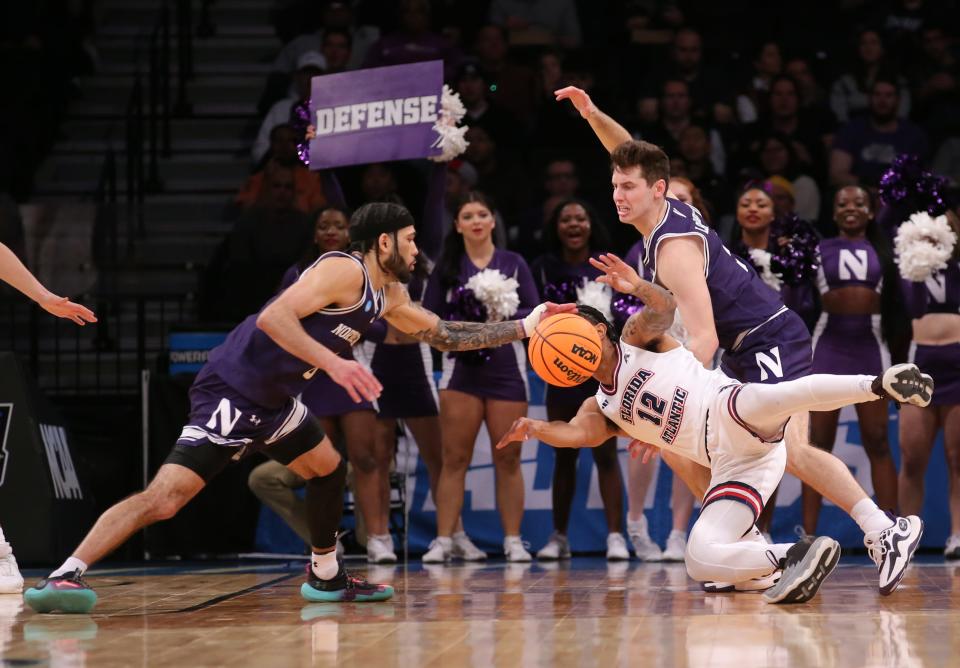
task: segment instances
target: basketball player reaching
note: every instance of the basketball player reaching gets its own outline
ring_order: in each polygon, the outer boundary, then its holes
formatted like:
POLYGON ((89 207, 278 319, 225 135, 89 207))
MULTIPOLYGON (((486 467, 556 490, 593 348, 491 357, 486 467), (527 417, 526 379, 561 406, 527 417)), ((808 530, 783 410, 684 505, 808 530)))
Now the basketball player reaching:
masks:
MULTIPOLYGON (((696 208, 667 196, 670 160, 658 146, 631 139, 630 133, 595 106, 588 95, 579 88, 569 87, 556 91, 557 100, 570 100, 611 154, 613 195, 620 223, 634 226, 643 237, 645 248, 641 261, 645 273, 673 294, 689 336, 686 346, 701 363, 708 367, 719 345, 724 351, 721 369, 741 381, 773 384, 806 376, 811 372, 812 349, 810 336, 800 317, 785 307, 779 296, 765 285, 753 269, 732 255, 713 230, 704 224, 696 208)), ((888 515, 864 492, 843 462, 809 445, 808 414, 800 413, 790 421, 785 438, 787 457, 786 469, 849 514, 865 534, 868 550, 877 549, 869 540, 887 530, 898 536, 897 545, 913 544, 923 525, 888 515)), ((664 450, 664 460, 689 485, 706 474, 695 462, 664 450)), ((884 590, 887 577, 881 569, 879 589, 884 590)), ((895 551, 887 559, 899 560, 905 556, 895 551)))
POLYGON ((231 461, 247 450, 259 450, 306 480, 306 502, 312 549, 311 564, 300 594, 310 601, 376 601, 390 598, 394 590, 389 586, 372 584, 348 574, 337 558, 335 546, 342 511, 346 466, 312 414, 295 398, 321 368, 357 402, 376 399, 382 389, 377 379, 358 362, 341 358, 376 319, 382 317, 399 330, 442 350, 466 350, 498 345, 527 337, 543 314, 571 311, 575 306, 542 304, 523 320, 494 323, 447 322, 412 302, 403 284, 409 280, 417 252, 413 217, 397 204, 378 203, 362 206, 351 218, 350 235, 355 253, 325 253, 289 287, 236 327, 214 351, 190 388, 191 414, 176 445, 147 488, 108 509, 65 563, 23 595, 34 611, 89 612, 97 599, 82 577, 88 566, 109 554, 142 527, 173 516, 231 461))
MULTIPOLYGON (((922 406, 931 402, 933 381, 910 363, 891 367, 880 376, 813 375, 773 385, 736 382, 718 369, 709 372, 688 349, 666 333, 673 322, 676 302, 669 291, 641 279, 628 265, 608 255, 595 264, 607 274, 598 279, 621 292, 637 295, 647 306, 628 320, 619 339, 601 313, 581 305, 578 312, 594 325, 603 343, 601 362, 594 376, 601 384, 595 396, 586 400, 573 420, 547 422, 520 417, 497 445, 498 449, 532 437, 559 447, 595 447, 615 435, 624 435, 687 459, 709 469, 711 477, 699 517, 691 530, 684 562, 691 578, 703 582, 753 583, 752 590, 769 588, 763 596, 770 603, 803 602, 812 598, 840 557, 839 544, 828 537, 806 538, 795 544, 768 544, 757 536, 754 523, 783 476, 787 457, 783 436, 789 417, 799 411, 838 409, 842 406, 884 398, 922 406)), ((902 536, 886 530, 866 538, 878 548, 870 551, 880 568, 882 594, 890 594, 899 583, 922 534, 922 521, 914 515, 897 521, 919 529, 909 535, 912 542, 901 544, 902 536)))
MULTIPOLYGON (((45 288, 10 249, 0 242, 0 279, 17 289, 47 311, 55 316, 68 319, 82 326, 89 322, 97 322, 96 317, 91 310, 64 297, 57 296, 45 288)), ((6 540, 0 527, 0 594, 22 592, 23 581, 10 545, 6 540)))

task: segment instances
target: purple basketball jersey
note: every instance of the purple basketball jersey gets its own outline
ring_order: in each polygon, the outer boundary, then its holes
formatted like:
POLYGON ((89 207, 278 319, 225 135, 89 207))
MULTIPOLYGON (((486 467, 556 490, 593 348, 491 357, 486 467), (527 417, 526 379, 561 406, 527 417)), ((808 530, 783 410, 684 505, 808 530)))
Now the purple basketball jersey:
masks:
POLYGON ((645 238, 640 261, 645 269, 645 278, 656 282, 658 251, 661 243, 667 239, 686 236, 700 239, 703 243, 705 262, 703 267, 690 267, 689 271, 703 271, 711 298, 716 330, 720 346, 728 350, 734 349, 736 341, 741 334, 764 323, 784 308, 782 299, 764 283, 748 263, 734 256, 722 243, 714 230, 706 225, 697 209, 678 200, 667 198, 664 216, 649 236, 645 238))
MULTIPOLYGON (((200 373, 200 377, 214 373, 240 394, 264 407, 280 407, 291 397, 299 395, 318 370, 283 349, 255 325, 258 313, 248 317, 230 333, 224 343, 211 351, 208 362, 200 373)), ((373 291, 363 262, 355 256, 340 252, 331 252, 323 255, 312 265, 303 271, 298 280, 330 257, 345 257, 356 261, 362 269, 364 277, 362 297, 353 305, 325 308, 302 319, 301 324, 309 335, 338 355, 346 357, 365 331, 383 313, 384 299, 382 290, 373 291)))

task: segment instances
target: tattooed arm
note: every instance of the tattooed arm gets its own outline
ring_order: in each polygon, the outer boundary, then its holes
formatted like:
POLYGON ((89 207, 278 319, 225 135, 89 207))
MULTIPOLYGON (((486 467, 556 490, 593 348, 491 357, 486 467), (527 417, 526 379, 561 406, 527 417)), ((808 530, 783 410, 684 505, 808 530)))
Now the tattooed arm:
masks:
POLYGON ((629 318, 625 324, 620 338, 626 343, 638 347, 648 347, 652 343, 657 344, 657 349, 663 351, 671 349, 678 344, 670 337, 660 342, 673 322, 677 305, 672 294, 661 287, 641 278, 635 270, 614 254, 603 254, 598 259, 590 258, 591 265, 605 273, 595 280, 608 285, 616 291, 634 295, 644 303, 644 307, 629 318))
POLYGON ((524 320, 513 320, 495 323, 482 323, 441 320, 435 313, 411 301, 405 288, 399 284, 390 284, 386 291, 386 305, 384 317, 395 328, 442 351, 459 351, 493 347, 525 338, 534 325, 526 326, 529 318, 534 324, 540 317, 575 310, 575 305, 557 305, 549 304, 539 307, 524 320))

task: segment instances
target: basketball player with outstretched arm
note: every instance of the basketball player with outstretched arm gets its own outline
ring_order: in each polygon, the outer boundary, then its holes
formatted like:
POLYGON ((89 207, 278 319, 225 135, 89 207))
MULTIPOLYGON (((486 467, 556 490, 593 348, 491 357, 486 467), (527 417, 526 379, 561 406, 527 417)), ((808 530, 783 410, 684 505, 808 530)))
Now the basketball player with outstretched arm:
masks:
MULTIPOLYGON (((738 583, 754 580, 755 589, 766 589, 765 598, 770 603, 804 602, 812 597, 840 558, 839 544, 827 537, 806 538, 794 544, 769 544, 756 538, 754 523, 783 476, 787 457, 783 437, 787 422, 797 411, 832 410, 850 404, 886 398, 922 406, 930 403, 934 382, 911 364, 893 366, 879 376, 813 375, 773 385, 737 382, 718 370, 707 370, 688 349, 666 333, 673 322, 676 302, 669 291, 643 280, 624 263, 604 255, 597 263, 607 274, 599 279, 620 292, 637 295, 646 306, 627 321, 620 339, 598 311, 580 305, 580 313, 595 326, 603 344, 602 360, 594 376, 601 385, 595 396, 586 400, 573 420, 549 422, 520 418, 496 447, 532 438, 560 447, 594 447, 618 433, 693 461, 710 470, 711 478, 700 515, 691 532, 685 558, 688 573, 694 580, 738 583)), ((871 553, 881 567, 881 593, 889 594, 896 588, 920 539, 920 532, 905 546, 888 531, 867 538, 877 547, 871 553), (903 559, 886 560, 889 551, 900 553, 903 559)), ((912 516, 902 521, 923 526, 918 517, 912 516)))
MULTIPOLYGON (((12 286, 35 302, 45 310, 55 316, 71 320, 80 326, 97 321, 93 311, 64 297, 57 296, 45 288, 10 249, 0 242, 0 280, 12 286)), ((6 540, 0 527, 0 594, 22 592, 23 581, 10 545, 6 540)))
POLYGON ((190 389, 191 414, 174 449, 147 488, 108 509, 65 563, 24 594, 26 602, 36 611, 90 612, 97 598, 82 577, 88 566, 106 556, 142 527, 173 516, 231 461, 248 449, 262 452, 306 480, 306 503, 313 558, 300 594, 310 601, 376 601, 391 598, 393 587, 372 584, 348 574, 336 556, 336 536, 342 512, 346 466, 314 416, 295 398, 321 368, 357 402, 376 399, 382 387, 360 363, 342 357, 376 319, 383 317, 397 329, 442 350, 469 350, 520 340, 530 334, 543 313, 571 311, 575 306, 542 304, 523 320, 494 323, 447 322, 412 302, 403 284, 409 280, 417 252, 413 217, 403 206, 378 202, 361 207, 350 220, 353 254, 324 254, 289 287, 236 327, 212 353, 190 389))
MULTIPOLYGON (((711 228, 704 224, 696 208, 667 196, 670 160, 658 146, 634 140, 622 126, 598 109, 585 92, 572 86, 556 91, 557 100, 570 100, 611 154, 613 197, 620 222, 635 227, 644 239, 645 251, 641 259, 646 275, 673 294, 689 336, 686 347, 704 366, 709 366, 718 346, 725 350, 720 367, 742 382, 776 383, 805 376, 811 372, 812 349, 810 336, 800 317, 785 307, 778 295, 764 284, 752 267, 734 257, 711 228)), ((844 463, 809 445, 808 414, 800 413, 790 421, 786 432, 787 470, 847 512, 867 536, 886 530, 903 533, 897 544, 912 544, 922 526, 884 513, 856 481, 844 463)), ((664 451, 664 459, 688 484, 709 474, 695 463, 664 451)), ((887 558, 895 560, 905 557, 896 551, 887 558)), ((885 575, 880 573, 882 591, 885 575)))

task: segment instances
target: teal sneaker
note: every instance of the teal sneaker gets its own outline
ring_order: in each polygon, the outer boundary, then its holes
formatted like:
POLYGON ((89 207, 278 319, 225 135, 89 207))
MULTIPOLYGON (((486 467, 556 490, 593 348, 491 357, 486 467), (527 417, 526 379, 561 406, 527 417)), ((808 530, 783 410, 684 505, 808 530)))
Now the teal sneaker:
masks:
POLYGON ((392 586, 381 584, 372 584, 347 572, 341 562, 339 570, 336 576, 328 581, 316 577, 310 565, 307 566, 308 576, 307 582, 303 583, 301 587, 301 594, 304 599, 315 602, 372 602, 389 600, 395 592, 392 586))
POLYGON ((89 613, 95 606, 97 599, 96 593, 87 585, 78 569, 74 572, 54 577, 45 578, 24 592, 24 601, 37 613, 48 613, 56 611, 82 614, 89 613))

